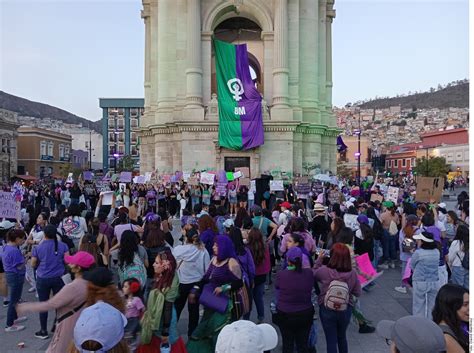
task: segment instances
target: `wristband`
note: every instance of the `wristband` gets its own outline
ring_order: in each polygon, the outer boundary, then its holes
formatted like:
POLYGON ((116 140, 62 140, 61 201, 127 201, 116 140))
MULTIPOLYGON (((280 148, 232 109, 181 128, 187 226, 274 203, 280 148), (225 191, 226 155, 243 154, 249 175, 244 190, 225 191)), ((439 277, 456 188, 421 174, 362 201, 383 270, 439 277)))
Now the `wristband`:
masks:
POLYGON ((227 292, 231 287, 231 285, 227 284, 222 286, 221 287, 221 288, 223 292, 227 292))

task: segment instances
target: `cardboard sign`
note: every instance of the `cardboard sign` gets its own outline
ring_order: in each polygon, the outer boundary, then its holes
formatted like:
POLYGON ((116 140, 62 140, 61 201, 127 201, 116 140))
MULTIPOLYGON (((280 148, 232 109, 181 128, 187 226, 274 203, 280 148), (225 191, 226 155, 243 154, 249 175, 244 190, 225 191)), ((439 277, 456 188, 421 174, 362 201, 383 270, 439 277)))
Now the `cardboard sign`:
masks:
POLYGON ((311 185, 308 181, 308 183, 298 183, 296 190, 298 193, 299 194, 309 194, 311 191, 311 185))
POLYGON ((444 182, 444 178, 432 177, 419 177, 417 181, 416 195, 415 200, 419 202, 431 202, 431 199, 438 203, 441 199, 443 190, 444 182))
POLYGON ((15 219, 19 220, 20 216, 20 202, 16 201, 15 197, 12 193, 8 192, 0 192, 0 218, 8 218, 15 219))
POLYGON ((234 173, 230 172, 226 172, 226 177, 227 181, 233 181, 234 179, 234 173))
POLYGON ((233 173, 233 177, 234 179, 238 179, 243 177, 243 173, 240 171, 236 171, 238 172, 233 173))
POLYGON ((145 184, 146 177, 142 175, 135 177, 137 178, 136 181, 137 184, 145 184))
POLYGON ((382 195, 378 194, 371 194, 371 196, 370 201, 373 202, 379 201, 381 203, 383 202, 384 198, 382 195))
POLYGON ((284 187, 283 180, 270 180, 270 190, 273 191, 284 191, 284 187))
POLYGON ((355 231, 359 229, 359 224, 357 220, 358 215, 346 214, 348 213, 346 213, 343 218, 345 225, 352 230, 355 231))
POLYGON ((146 172, 145 175, 145 183, 148 183, 150 181, 152 176, 152 172, 146 172))
POLYGON ((126 190, 126 183, 119 183, 119 189, 121 192, 125 192, 126 190))
POLYGON ((395 203, 396 205, 398 202, 399 192, 399 188, 394 187, 390 186, 391 187, 388 187, 387 195, 386 199, 395 203))
POLYGON ((248 167, 237 167, 239 168, 235 168, 235 172, 240 172, 242 173, 242 177, 240 178, 250 178, 250 172, 248 167))
POLYGON ((99 192, 103 192, 110 191, 110 185, 108 181, 96 181, 96 187, 99 192))
POLYGON ((214 181, 215 175, 207 172, 202 172, 201 175, 200 181, 202 184, 213 185, 214 183, 214 181))
POLYGON ((241 178, 239 179, 239 183, 241 186, 245 186, 249 187, 250 185, 250 179, 248 178, 241 178))
POLYGON ((383 274, 383 271, 378 273, 374 268, 367 253, 363 254, 356 257, 355 258, 358 270, 358 277, 360 281, 362 287, 367 285, 383 274))
POLYGON ((113 174, 111 177, 111 181, 114 182, 120 181, 119 180, 120 178, 120 174, 113 174))
POLYGON ((120 180, 118 180, 122 183, 127 183, 132 181, 132 172, 121 172, 120 176, 120 180))

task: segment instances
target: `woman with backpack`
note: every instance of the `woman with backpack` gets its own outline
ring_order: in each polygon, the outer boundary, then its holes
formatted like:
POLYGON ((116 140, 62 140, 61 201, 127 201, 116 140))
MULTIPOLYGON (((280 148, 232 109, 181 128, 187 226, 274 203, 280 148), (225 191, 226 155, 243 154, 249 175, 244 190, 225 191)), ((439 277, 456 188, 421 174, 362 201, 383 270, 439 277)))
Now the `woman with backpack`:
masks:
POLYGON ((445 340, 447 353, 460 353, 469 352, 469 290, 463 287, 455 284, 445 284, 439 291, 436 297, 435 304, 433 311, 433 320, 443 331, 445 340))
POLYGON ((122 285, 125 279, 134 278, 139 280, 142 288, 145 288, 147 275, 144 261, 142 259, 148 260, 146 252, 143 247, 139 247, 137 243, 137 237, 135 232, 127 230, 128 231, 123 232, 119 250, 118 253, 118 266, 119 284, 122 285))
POLYGON ((302 267, 303 253, 299 247, 294 247, 288 250, 286 258, 287 262, 287 267, 276 274, 275 288, 276 290, 276 313, 274 313, 272 321, 279 327, 282 336, 283 344, 283 353, 293 353, 295 345, 298 353, 308 353, 308 339, 313 322, 314 308, 310 298, 314 283, 313 276, 311 269, 302 267))
MULTIPOLYGON (((401 275, 403 279, 408 261, 411 259, 412 255, 416 249, 416 242, 413 238, 414 235, 420 233, 418 226, 418 217, 413 214, 406 216, 404 214, 404 221, 405 225, 399 233, 399 243, 401 266, 401 275)), ((397 292, 405 294, 407 293, 407 289, 405 283, 401 280, 401 285, 394 288, 397 292)))
POLYGON ((73 241, 76 250, 79 248, 79 242, 80 240, 88 230, 86 222, 84 218, 80 216, 80 209, 78 204, 73 204, 68 208, 67 215, 60 224, 59 228, 63 230, 66 235, 73 241))
POLYGON ((352 267, 349 248, 345 245, 340 243, 335 243, 330 252, 330 258, 327 265, 323 265, 324 252, 321 252, 313 269, 314 279, 319 282, 320 292, 318 296, 318 303, 320 307, 320 316, 326 339, 328 353, 348 353, 348 346, 346 336, 346 331, 350 321, 353 305, 354 307, 353 296, 359 297, 361 293, 361 285, 356 272, 352 267))
POLYGON ((80 241, 79 250, 89 252, 94 258, 97 266, 106 267, 108 266, 109 252, 109 244, 107 236, 106 236, 100 232, 100 222, 99 218, 95 217, 91 221, 89 225, 89 232, 82 237, 80 241))
POLYGON ((465 224, 460 224, 457 228, 456 234, 454 239, 449 249, 448 258, 448 262, 451 269, 451 282, 455 284, 461 285, 467 289, 469 288, 469 229, 465 224))
POLYGON ((396 252, 398 237, 398 228, 397 228, 400 223, 399 217, 396 211, 395 205, 390 201, 384 203, 386 210, 381 214, 380 218, 384 231, 381 241, 383 249, 383 257, 379 266, 382 269, 395 268, 396 252))

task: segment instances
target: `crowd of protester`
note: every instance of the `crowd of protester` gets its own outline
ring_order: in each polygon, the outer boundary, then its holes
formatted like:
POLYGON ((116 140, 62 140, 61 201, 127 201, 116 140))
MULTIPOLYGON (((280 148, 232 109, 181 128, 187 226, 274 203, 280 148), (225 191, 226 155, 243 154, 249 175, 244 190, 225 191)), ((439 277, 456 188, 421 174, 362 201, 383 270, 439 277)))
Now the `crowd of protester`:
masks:
POLYGON ((26 313, 39 313, 39 330, 34 335, 41 340, 51 338, 47 353, 92 351, 111 352, 261 352, 273 350, 279 342, 274 326, 263 323, 270 320, 280 331, 283 352, 315 352, 316 318, 321 321, 328 352, 349 352, 346 330, 353 318, 359 324, 359 334, 370 334, 376 330, 362 312, 360 302, 378 279, 369 277, 367 283, 361 283, 357 257, 367 254, 373 267, 380 270, 400 269, 400 285, 393 289, 401 293, 412 293, 412 315, 395 321, 380 321, 376 331, 386 339, 392 352, 468 352, 469 286, 469 202, 467 193, 460 193, 456 209, 448 210, 443 202, 415 202, 409 192, 401 193, 399 202, 371 200, 373 194, 383 196, 380 187, 364 183, 362 187, 325 185, 322 192, 301 198, 291 185, 281 192, 266 191, 257 206, 253 189, 232 184, 223 198, 213 187, 189 186, 181 182, 171 187, 127 184, 126 189, 112 183, 110 199, 90 185, 69 184, 62 186, 35 185, 22 191, 20 219, 3 219, 0 224, 1 293, 6 311, 5 333, 23 331, 27 320, 26 313), (264 295, 272 286, 274 295, 270 308, 271 318, 265 317, 264 295), (25 302, 22 298, 25 283, 36 294, 37 302, 25 302), (188 314, 186 332, 179 332, 177 325, 187 304, 188 314), (54 326, 48 328, 48 312, 55 310, 54 326), (180 239, 173 238, 173 226, 181 229, 180 239), (256 311, 256 324, 249 321, 252 311, 256 311))

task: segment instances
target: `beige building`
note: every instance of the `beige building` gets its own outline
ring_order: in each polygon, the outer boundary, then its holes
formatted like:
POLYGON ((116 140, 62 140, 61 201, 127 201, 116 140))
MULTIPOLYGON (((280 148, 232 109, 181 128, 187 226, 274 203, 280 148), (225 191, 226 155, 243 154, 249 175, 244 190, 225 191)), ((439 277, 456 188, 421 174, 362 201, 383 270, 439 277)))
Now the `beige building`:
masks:
POLYGON ((450 164, 450 168, 452 172, 460 171, 463 177, 469 177, 469 144, 460 144, 456 145, 441 145, 436 147, 430 148, 420 149, 416 150, 417 158, 422 158, 427 156, 432 157, 443 157, 446 159, 446 163, 450 164))
POLYGON ((141 132, 140 147, 140 171, 172 172, 178 170, 190 171, 196 169, 231 170, 235 167, 249 167, 252 178, 275 169, 290 173, 301 173, 305 165, 316 165, 315 172, 336 171, 336 138, 339 132, 332 111, 332 22, 335 17, 334 0, 143 0, 142 15, 145 25, 145 115, 140 121, 141 132), (262 98, 265 143, 261 147, 245 151, 226 150, 218 145, 218 100, 215 79, 215 67, 212 41, 212 37, 235 44, 248 43, 250 69, 262 98))
POLYGON ((0 173, 0 178, 2 182, 6 182, 17 173, 17 129, 19 126, 17 117, 17 113, 3 109, 0 109, 0 173))

